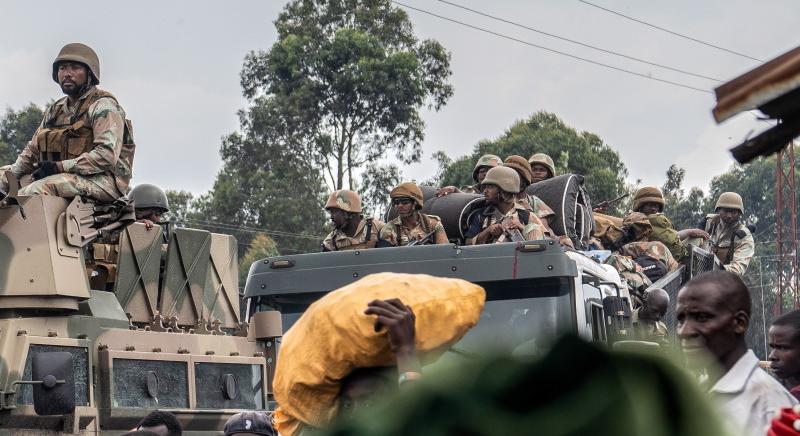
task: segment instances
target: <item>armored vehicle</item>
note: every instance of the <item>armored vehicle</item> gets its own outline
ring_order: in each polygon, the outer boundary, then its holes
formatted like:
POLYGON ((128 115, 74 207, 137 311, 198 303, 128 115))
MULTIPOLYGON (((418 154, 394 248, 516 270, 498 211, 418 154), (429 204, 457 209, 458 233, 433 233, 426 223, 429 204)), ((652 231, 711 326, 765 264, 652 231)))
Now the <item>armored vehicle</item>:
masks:
POLYGON ((131 204, 121 201, 111 205, 97 205, 82 200, 45 196, 16 196, 13 192, 0 205, 0 417, 0 434, 120 434, 131 429, 150 411, 157 409, 175 412, 188 434, 218 434, 226 419, 238 411, 267 408, 268 341, 279 335, 279 324, 267 313, 255 315, 247 324, 240 316, 236 245, 234 237, 192 229, 173 229, 167 239, 159 226, 148 230, 145 224, 133 222, 131 204))

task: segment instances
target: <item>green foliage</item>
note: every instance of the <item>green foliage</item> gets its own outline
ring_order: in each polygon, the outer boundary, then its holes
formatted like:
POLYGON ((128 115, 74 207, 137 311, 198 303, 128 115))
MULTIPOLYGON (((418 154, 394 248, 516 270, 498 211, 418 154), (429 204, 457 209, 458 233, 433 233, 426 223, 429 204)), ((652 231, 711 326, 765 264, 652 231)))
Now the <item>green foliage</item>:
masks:
POLYGON ((286 6, 275 22, 279 39, 268 51, 252 52, 246 57, 241 75, 241 81, 245 96, 253 102, 255 111, 259 108, 277 118, 274 123, 280 127, 295 153, 324 170, 324 176, 334 189, 342 189, 346 177, 352 190, 355 184, 353 173, 358 168, 381 159, 391 149, 403 163, 420 161, 424 125, 419 112, 425 105, 437 110, 445 104, 454 91, 448 80, 450 75, 449 54, 439 43, 431 40, 418 41, 406 13, 386 0, 293 0, 286 6))
POLYGON ((619 154, 603 142, 597 135, 587 132, 578 132, 567 125, 554 114, 546 112, 537 112, 527 119, 515 122, 502 136, 493 140, 483 140, 474 147, 472 154, 455 159, 442 172, 441 185, 463 186, 472 184, 472 171, 475 163, 481 155, 489 153, 498 155, 502 158, 515 154, 527 158, 536 153, 546 153, 554 159, 558 173, 571 172, 581 174, 586 177, 585 185, 593 201, 597 202, 614 198, 625 192, 625 180, 627 169, 620 159, 619 154))
POLYGON ((0 119, 0 165, 12 164, 36 131, 43 118, 43 110, 33 103, 29 103, 28 105, 18 111, 8 108, 5 113, 0 119))
POLYGON ((174 221, 184 221, 189 218, 192 206, 193 196, 190 192, 181 190, 180 191, 172 190, 167 190, 166 193, 170 208, 167 218, 174 221))
POLYGON ((389 201, 389 194, 391 190, 401 182, 401 175, 400 171, 396 165, 386 165, 382 166, 374 164, 368 164, 362 175, 362 181, 360 184, 359 194, 362 200, 362 206, 365 216, 381 217, 385 212, 385 208, 389 201))
POLYGON ((241 258, 239 264, 239 280, 240 286, 244 286, 251 264, 262 259, 279 255, 276 242, 265 233, 258 233, 252 239, 245 253, 241 258))

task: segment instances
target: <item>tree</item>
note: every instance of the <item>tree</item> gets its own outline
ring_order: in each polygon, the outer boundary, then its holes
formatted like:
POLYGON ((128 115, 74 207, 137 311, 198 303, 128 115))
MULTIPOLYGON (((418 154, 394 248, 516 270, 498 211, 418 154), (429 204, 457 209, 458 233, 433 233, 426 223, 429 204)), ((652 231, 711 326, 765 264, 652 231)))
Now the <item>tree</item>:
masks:
POLYGON ((245 253, 241 258, 239 264, 239 280, 240 286, 244 286, 250 267, 253 262, 269 257, 277 256, 280 254, 278 250, 275 241, 266 234, 262 233, 258 233, 250 242, 245 253))
POLYGON ((449 54, 438 42, 431 40, 418 41, 406 13, 387 0, 293 0, 282 11, 275 23, 279 40, 267 51, 252 52, 246 56, 241 81, 245 96, 256 106, 278 118, 274 121, 285 133, 284 138, 301 157, 324 171, 324 176, 334 189, 342 189, 346 176, 350 189, 355 187, 354 170, 383 158, 390 149, 402 163, 419 162, 424 125, 419 112, 425 105, 438 111, 454 92, 448 81, 450 75, 449 54))
POLYGON ((496 139, 480 141, 474 148, 472 154, 455 159, 442 172, 441 185, 451 185, 460 186, 472 184, 472 171, 475 163, 481 155, 489 153, 498 155, 502 158, 515 154, 527 158, 537 152, 546 153, 553 158, 560 173, 574 172, 585 176, 585 186, 593 201, 597 202, 614 198, 625 192, 625 180, 627 169, 620 159, 619 154, 608 146, 597 135, 587 132, 578 132, 567 125, 554 114, 542 111, 534 114, 527 119, 515 122, 503 135, 496 139))
POLYGON ((363 208, 366 216, 381 217, 385 212, 385 208, 389 201, 389 194, 391 190, 400 183, 401 177, 400 171, 396 165, 387 165, 381 166, 373 163, 367 165, 366 169, 362 174, 362 182, 360 185, 360 196, 362 200, 363 208))
POLYGON ((170 208, 168 215, 169 219, 179 222, 183 222, 190 218, 189 216, 192 211, 192 203, 194 199, 192 193, 185 191, 167 190, 166 193, 170 208))
POLYGON ((12 164, 36 131, 43 118, 43 110, 33 103, 29 103, 28 105, 18 111, 8 108, 0 120, 0 165, 12 164))

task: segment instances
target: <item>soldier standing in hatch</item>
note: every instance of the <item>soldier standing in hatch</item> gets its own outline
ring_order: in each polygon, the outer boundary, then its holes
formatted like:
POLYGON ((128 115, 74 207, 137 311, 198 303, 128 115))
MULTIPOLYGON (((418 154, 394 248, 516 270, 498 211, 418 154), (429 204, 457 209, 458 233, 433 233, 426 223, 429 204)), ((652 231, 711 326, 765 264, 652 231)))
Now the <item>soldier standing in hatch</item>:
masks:
MULTIPOLYGON (((29 195, 38 194, 71 197, 78 195, 104 202, 111 202, 127 193, 131 174, 135 147, 133 143, 130 126, 125 117, 125 113, 113 95, 96 87, 100 82, 99 60, 95 52, 88 46, 78 43, 71 43, 63 47, 52 64, 52 77, 66 96, 47 108, 42 122, 31 140, 8 170, 18 178, 30 174, 35 181, 19 190, 19 195, 29 195)), ((7 172, 0 175, 0 190, 9 191, 7 172)))
POLYGON ((424 203, 423 193, 415 183, 405 182, 394 188, 390 193, 392 204, 398 216, 384 225, 380 232, 378 247, 399 246, 405 246, 411 243, 418 244, 445 244, 449 243, 447 235, 439 217, 431 215, 427 215, 420 212, 424 203))
POLYGON ((724 269, 740 276, 744 274, 754 253, 754 239, 750 231, 741 221, 743 213, 743 201, 740 195, 734 192, 724 192, 718 198, 715 208, 716 213, 707 215, 699 224, 697 229, 689 229, 681 232, 682 238, 691 237, 699 237, 708 239, 710 251, 714 253, 723 265, 724 269))
POLYGON ((150 184, 139 184, 134 187, 127 197, 134 202, 135 216, 137 221, 146 225, 147 230, 152 229, 154 224, 160 224, 163 215, 169 212, 169 202, 166 194, 160 187, 150 184))
POLYGON ((374 248, 379 240, 378 236, 383 226, 382 222, 373 218, 365 218, 362 214, 362 207, 360 198, 356 192, 349 190, 339 190, 331 193, 325 205, 327 211, 335 229, 328 234, 321 245, 323 252, 331 251, 350 250, 374 248))
POLYGON ((472 175, 473 180, 476 184, 464 187, 460 190, 454 186, 449 186, 443 187, 436 191, 436 196, 439 197, 444 196, 454 192, 473 193, 479 194, 482 193, 481 184, 489 169, 501 165, 502 161, 500 157, 492 154, 485 154, 479 159, 474 168, 472 175))

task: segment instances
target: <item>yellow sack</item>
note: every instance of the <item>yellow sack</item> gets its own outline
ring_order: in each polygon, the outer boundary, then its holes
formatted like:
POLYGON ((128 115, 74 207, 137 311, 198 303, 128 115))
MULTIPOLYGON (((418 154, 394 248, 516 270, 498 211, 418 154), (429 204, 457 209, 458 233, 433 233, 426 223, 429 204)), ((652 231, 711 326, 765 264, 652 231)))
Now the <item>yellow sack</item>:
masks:
POLYGON ((304 422, 315 427, 325 427, 335 418, 337 411, 336 399, 340 389, 341 380, 357 367, 386 367, 396 365, 395 357, 390 348, 386 331, 375 332, 374 324, 376 317, 364 314, 367 304, 376 299, 399 298, 414 311, 416 322, 416 349, 425 360, 425 352, 441 352, 462 338, 470 328, 477 324, 485 302, 485 292, 482 287, 460 279, 441 278, 418 274, 379 273, 367 276, 358 281, 327 294, 310 306, 282 338, 273 385, 273 392, 279 407, 275 415, 276 429, 284 436, 297 435, 304 422))

